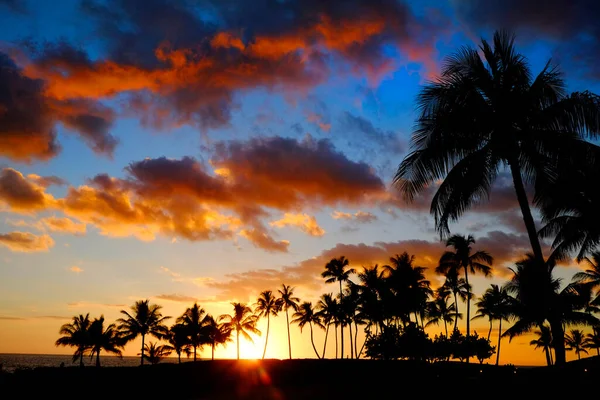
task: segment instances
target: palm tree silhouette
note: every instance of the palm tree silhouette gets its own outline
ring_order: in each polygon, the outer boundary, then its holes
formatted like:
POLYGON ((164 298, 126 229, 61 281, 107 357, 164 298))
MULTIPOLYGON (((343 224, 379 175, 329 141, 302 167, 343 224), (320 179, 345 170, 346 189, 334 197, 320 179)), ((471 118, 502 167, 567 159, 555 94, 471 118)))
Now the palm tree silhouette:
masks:
POLYGON ((595 349, 597 353, 598 356, 600 356, 600 329, 595 327, 594 327, 592 333, 588 333, 586 336, 585 340, 585 344, 584 344, 587 349, 595 349))
MULTIPOLYGON (((584 257, 583 260, 588 264, 588 268, 584 271, 576 273, 573 277, 573 280, 576 282, 584 283, 588 285, 592 288, 600 287, 600 251, 595 251, 591 253, 591 257, 584 257)), ((599 302, 596 299, 594 303, 599 302)), ((597 299, 600 299, 598 296, 597 299)))
POLYGON ((188 335, 188 331, 186 326, 180 323, 176 323, 170 328, 166 338, 168 342, 170 347, 175 351, 178 356, 178 363, 181 364, 181 352, 185 353, 188 358, 189 358, 191 354, 190 345, 191 347, 190 339, 188 335))
POLYGON ((337 300, 331 293, 321 295, 320 299, 316 306, 318 315, 326 328, 325 335, 322 357, 320 358, 325 358, 325 354, 326 348, 329 329, 330 326, 333 322, 337 341, 337 324, 338 304, 337 300))
POLYGON ((205 333, 204 324, 205 310, 196 303, 195 302, 191 308, 187 308, 185 312, 175 321, 185 327, 191 345, 193 349, 194 362, 197 361, 197 347, 201 350, 203 345, 207 343, 207 339, 205 333))
POLYGON ((127 342, 132 340, 141 335, 142 339, 141 356, 141 365, 144 365, 144 350, 145 336, 150 335, 160 339, 164 337, 168 333, 168 329, 163 323, 171 317, 161 315, 160 311, 162 307, 158 305, 149 303, 149 300, 139 300, 134 303, 129 312, 124 310, 119 311, 127 318, 121 318, 116 321, 119 323, 119 330, 127 342))
POLYGON ((84 366, 83 359, 84 353, 89 347, 89 329, 91 324, 89 313, 84 316, 81 314, 72 318, 72 322, 62 325, 58 333, 62 335, 55 343, 56 346, 64 346, 75 347, 76 349, 73 355, 73 363, 79 359, 80 368, 84 366))
POLYGON ((290 324, 289 320, 288 309, 290 308, 295 311, 299 310, 298 309, 298 304, 301 300, 299 298, 294 296, 294 288, 286 285, 282 283, 282 289, 278 290, 280 296, 279 299, 280 299, 282 308, 285 310, 286 316, 286 320, 288 339, 289 355, 289 359, 292 359, 291 345, 290 328, 290 324))
MULTIPOLYGON (((349 260, 342 256, 331 259, 325 266, 325 271, 323 271, 321 275, 325 280, 326 283, 332 283, 338 280, 339 284, 340 305, 343 302, 343 294, 342 283, 349 281, 349 276, 356 271, 352 268, 345 269, 349 264, 349 260)), ((344 359, 344 348, 343 323, 340 323, 341 351, 341 358, 344 359)))
MULTIPOLYGON (((470 306, 471 292, 468 277, 469 271, 473 274, 480 272, 487 276, 491 274, 491 265, 493 262, 493 257, 484 251, 479 251, 472 253, 471 245, 476 243, 472 234, 467 237, 460 235, 453 235, 447 240, 446 245, 454 248, 454 251, 447 251, 441 256, 438 269, 444 273, 454 269, 459 270, 459 268, 464 271, 466 287, 468 291, 466 305, 467 303, 466 322, 466 336, 470 337, 470 306)), ((466 361, 469 362, 469 357, 466 361)))
POLYGON ((211 360, 214 361, 215 347, 220 344, 224 346, 226 343, 234 341, 231 339, 232 329, 226 324, 222 323, 218 323, 210 314, 205 317, 205 323, 204 323, 208 340, 211 345, 212 355, 211 360))
POLYGON ((125 341, 122 337, 115 324, 110 324, 105 329, 104 324, 104 315, 96 319, 90 324, 89 331, 89 344, 90 358, 96 357, 96 367, 100 367, 100 352, 103 350, 109 353, 113 353, 122 359, 122 352, 120 348, 125 345, 125 341))
POLYGON ((436 273, 445 275, 445 281, 442 287, 444 290, 448 290, 453 293, 456 312, 454 322, 453 332, 457 330, 457 325, 458 319, 462 319, 462 313, 459 312, 458 307, 458 297, 465 303, 467 301, 471 288, 466 282, 464 278, 460 278, 458 270, 454 265, 450 265, 445 274, 442 271, 446 269, 447 264, 441 267, 440 266, 436 267, 436 273))
POLYGON ((582 330, 576 329, 572 329, 569 333, 565 335, 565 344, 567 345, 566 350, 574 350, 577 355, 579 361, 581 358, 580 353, 588 354, 587 350, 585 349, 586 339, 585 335, 582 330))
POLYGON ((485 292, 476 304, 478 311, 473 319, 484 317, 488 317, 490 324, 490 328, 487 340, 489 341, 492 328, 492 323, 495 319, 499 321, 498 336, 498 344, 496 350, 496 366, 499 362, 502 333, 502 321, 508 321, 512 314, 513 304, 507 289, 494 284, 492 284, 485 292))
POLYGON ((267 328, 265 340, 265 344, 263 353, 262 358, 263 360, 265 358, 269 335, 270 325, 270 317, 272 314, 275 318, 282 307, 282 298, 276 298, 270 290, 268 290, 260 293, 259 297, 256 304, 254 311, 258 318, 267 317, 267 328))
POLYGON ((550 328, 546 325, 540 325, 538 330, 534 331, 538 338, 530 341, 530 345, 532 345, 536 348, 542 348, 544 352, 546 357, 547 365, 550 366, 553 364, 552 354, 551 350, 553 341, 550 328))
POLYGON ((443 236, 449 234, 448 222, 457 219, 473 205, 486 198, 500 169, 505 166, 509 168, 527 232, 538 267, 542 268, 544 258, 525 188, 524 181, 533 181, 539 176, 552 172, 558 158, 568 148, 579 148, 580 139, 598 133, 599 109, 595 96, 585 93, 574 93, 568 96, 559 70, 549 63, 534 80, 524 55, 515 52, 514 36, 504 32, 495 32, 492 45, 483 39, 479 49, 466 47, 447 58, 439 78, 422 89, 417 100, 420 112, 412 138, 412 152, 406 156, 398 168, 394 181, 407 199, 411 200, 434 182, 443 179, 432 200, 431 209, 438 229, 443 236))
POLYGON ((456 306, 454 303, 450 304, 448 303, 449 297, 449 292, 442 286, 436 290, 436 294, 435 298, 427 303, 426 308, 426 316, 429 321, 425 324, 425 328, 431 325, 439 325, 440 321, 444 322, 445 337, 448 338, 448 331, 447 324, 455 321, 457 317, 460 317, 456 310, 456 306))
POLYGON ((137 354, 140 355, 151 364, 154 365, 158 364, 163 358, 167 357, 171 354, 173 350, 170 346, 166 345, 160 345, 157 343, 151 342, 144 345, 144 352, 137 354))
POLYGON ((252 309, 244 303, 232 302, 234 309, 233 315, 228 315, 226 314, 219 317, 219 322, 222 322, 229 328, 236 331, 237 347, 237 358, 239 361, 240 355, 240 334, 245 338, 251 342, 254 342, 249 332, 259 335, 262 333, 256 327, 258 317, 252 313, 252 309))
POLYGON ((292 323, 296 323, 300 327, 301 331, 306 324, 309 324, 310 328, 311 338, 311 343, 314 351, 318 359, 321 358, 318 353, 314 343, 313 330, 313 324, 322 327, 323 326, 319 315, 315 313, 311 302, 304 302, 298 307, 298 311, 294 313, 292 323))

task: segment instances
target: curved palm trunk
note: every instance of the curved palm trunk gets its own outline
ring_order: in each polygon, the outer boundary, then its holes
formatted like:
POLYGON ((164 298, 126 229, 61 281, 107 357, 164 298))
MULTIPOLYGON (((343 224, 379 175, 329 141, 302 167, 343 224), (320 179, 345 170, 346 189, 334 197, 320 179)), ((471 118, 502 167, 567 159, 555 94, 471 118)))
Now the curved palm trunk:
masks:
POLYGON ((575 352, 577 353, 578 359, 579 361, 581 359, 580 355, 580 351, 575 352))
POLYGON ((197 348, 196 344, 193 345, 194 355, 194 360, 192 361, 196 362, 197 360, 197 355, 196 350, 197 352, 197 348))
POLYGON ((550 350, 548 346, 545 346, 544 349, 545 354, 548 367, 552 365, 552 360, 550 350))
POLYGON ((141 353, 141 364, 143 367, 144 363, 144 348, 145 338, 145 334, 142 334, 142 338, 141 353))
POLYGON ((309 322, 310 327, 311 339, 311 343, 314 351, 317 357, 317 359, 320 359, 320 357, 314 343, 313 330, 312 324, 313 323, 309 322))
MULTIPOLYGON (((341 359, 345 358, 344 357, 344 344, 343 327, 343 323, 344 322, 340 323, 340 333, 341 353, 341 359)), ((342 282, 340 279, 339 283, 340 295, 340 305, 342 304, 343 300, 342 282)))
MULTIPOLYGON (((492 328, 492 320, 493 319, 489 318, 489 322, 490 324, 488 333, 487 338, 488 341, 490 341, 490 339, 492 328)), ((501 322, 500 323, 501 325, 501 322)))
MULTIPOLYGON (((467 298, 466 325, 466 335, 467 339, 469 338, 470 334, 470 304, 471 296, 470 287, 468 279, 468 268, 465 264, 464 268, 465 272, 465 281, 467 289, 467 298)), ((471 363, 470 362, 470 358, 468 355, 466 359, 467 364, 471 363)))
POLYGON ((446 338, 448 338, 448 331, 446 319, 444 319, 444 323, 445 333, 446 338))
POLYGON ((454 295, 455 303, 454 301, 455 307, 455 315, 453 332, 456 331, 459 314, 457 298, 457 293, 458 292, 454 291, 454 295))
POLYGON ((270 314, 271 313, 267 314, 267 329, 266 333, 265 344, 263 353, 262 358, 263 359, 265 358, 267 346, 269 334, 270 322, 270 314))
POLYGON ((552 343, 554 348, 555 356, 555 364, 561 366, 566 363, 566 354, 564 340, 564 330, 561 321, 553 318, 550 322, 552 337, 553 338, 552 343))
POLYGON ((350 358, 352 359, 354 358, 353 337, 352 323, 350 322, 348 326, 349 326, 349 333, 350 345, 350 349, 351 353, 350 354, 350 358))
POLYGON ((322 356, 323 360, 325 358, 325 354, 327 341, 329 328, 331 324, 329 322, 326 327, 326 335, 324 341, 323 351, 322 356))
POLYGON ((334 324, 335 332, 335 358, 338 359, 338 339, 337 326, 338 325, 334 324))
POLYGON ((287 331, 288 337, 289 355, 289 359, 292 359, 291 346, 290 329, 288 312, 288 308, 286 306, 286 313, 287 331))
POLYGON ((358 330, 358 325, 355 321, 354 341, 354 350, 355 358, 358 359, 359 357, 357 342, 358 330))
POLYGON ((83 352, 84 354, 83 350, 80 350, 80 368, 83 368, 84 367, 83 358, 83 352))
POLYGON ((516 158, 509 161, 513 182, 518 201, 522 214, 525 225, 535 258, 542 264, 544 261, 543 255, 534 220, 531 211, 524 186, 521 174, 520 167, 518 160, 516 158))
MULTIPOLYGON (((498 340, 497 353, 495 365, 498 366, 499 364, 500 351, 502 334, 501 325, 502 327, 502 318, 500 318, 499 321, 498 336, 499 334, 498 340)), ((489 337, 488 340, 489 342, 489 337)))
POLYGON ((237 360, 241 359, 240 358, 240 353, 239 330, 236 330, 236 334, 237 354, 237 360))

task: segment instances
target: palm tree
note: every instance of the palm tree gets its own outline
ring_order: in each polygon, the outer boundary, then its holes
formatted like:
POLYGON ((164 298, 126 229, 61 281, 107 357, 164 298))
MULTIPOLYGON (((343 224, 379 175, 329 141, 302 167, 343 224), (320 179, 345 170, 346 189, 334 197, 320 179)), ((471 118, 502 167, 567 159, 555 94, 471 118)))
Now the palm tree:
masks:
MULTIPOLYGON (((493 262, 493 257, 484 251, 477 251, 472 253, 471 245, 476 243, 472 234, 467 237, 460 235, 454 235, 447 239, 446 246, 454 247, 454 251, 447 251, 441 256, 438 269, 446 272, 456 269, 462 268, 465 276, 465 282, 468 292, 467 296, 466 329, 466 336, 470 337, 470 303, 471 295, 468 277, 469 271, 473 274, 480 272, 487 276, 491 274, 491 265, 493 262)), ((467 357, 467 362, 470 360, 467 357)))
POLYGON ((298 304, 301 300, 299 298, 294 296, 294 289, 293 287, 282 284, 282 289, 278 290, 280 296, 279 299, 280 299, 282 308, 285 310, 286 315, 286 319, 288 339, 289 355, 289 359, 292 359, 291 347, 290 326, 288 311, 289 308, 297 312, 298 308, 298 304))
POLYGON ((212 355, 211 360, 215 361, 214 360, 215 348, 218 344, 224 345, 229 342, 232 342, 231 336, 232 330, 227 324, 219 323, 210 315, 206 315, 205 320, 206 320, 204 324, 206 330, 206 334, 212 350, 212 355))
POLYGON ((525 188, 524 181, 535 181, 540 175, 551 174, 558 158, 568 149, 581 147, 581 138, 599 133, 600 116, 596 97, 586 92, 567 95, 560 71, 549 63, 533 80, 527 60, 514 49, 514 36, 504 32, 495 32, 492 45, 483 39, 479 48, 464 47, 446 60, 439 78, 422 89, 417 100, 420 111, 412 137, 412 149, 399 166, 394 181, 407 199, 411 200, 434 182, 443 179, 432 200, 431 211, 435 217, 436 227, 443 236, 449 234, 448 222, 459 218, 469 208, 487 197, 500 169, 505 166, 509 168, 527 232, 538 267, 543 269, 544 258, 525 188))
POLYGON ((454 303, 450 304, 448 303, 449 293, 442 287, 436 290, 436 296, 433 300, 428 302, 426 308, 426 315, 428 322, 424 325, 427 327, 434 324, 439 325, 440 321, 444 321, 445 337, 448 338, 448 331, 447 324, 453 322, 459 316, 456 310, 456 306, 454 303))
POLYGON ((553 341, 551 332, 550 328, 546 325, 540 325, 538 330, 534 331, 534 334, 538 335, 538 339, 531 340, 529 345, 533 345, 536 348, 542 348, 546 356, 547 365, 550 366, 553 364, 552 354, 551 350, 553 341))
POLYGON ((318 311, 317 314, 320 318, 326 328, 322 357, 320 358, 325 358, 325 354, 328 335, 329 328, 332 322, 334 325, 335 333, 337 342, 337 324, 338 304, 337 300, 332 293, 328 293, 321 296, 319 301, 316 307, 318 311))
POLYGON ((267 328, 265 340, 265 344, 263 353, 262 358, 263 360, 265 358, 269 334, 270 324, 270 317, 272 314, 275 318, 282 307, 282 298, 276 298, 270 290, 261 292, 260 294, 255 307, 255 312, 258 318, 267 317, 267 328))
MULTIPOLYGON (((481 297, 475 304, 477 308, 477 312, 472 320, 488 317, 489 327, 487 338, 488 342, 490 339, 490 337, 493 326, 494 315, 493 314, 493 305, 494 299, 490 296, 488 292, 491 289, 487 289, 485 293, 481 297)), ((498 285, 491 285, 494 286, 498 285)))
POLYGON ((508 321, 512 311, 512 299, 508 293, 508 290, 504 287, 499 287, 498 285, 492 284, 485 292, 481 298, 476 304, 478 308, 478 313, 472 318, 475 319, 483 317, 488 317, 490 324, 490 328, 487 340, 489 341, 492 328, 492 324, 493 320, 499 320, 498 337, 498 342, 496 354, 496 366, 499 362, 502 333, 502 321, 508 321))
POLYGON ((436 273, 445 275, 445 281, 442 287, 446 290, 448 290, 453 293, 456 312, 454 322, 453 332, 457 330, 457 325, 458 319, 462 319, 462 313, 459 313, 458 308, 458 298, 465 302, 467 301, 471 289, 470 285, 468 286, 464 278, 460 278, 458 270, 455 266, 451 265, 449 269, 444 273, 441 271, 445 270, 446 264, 445 265, 436 267, 436 273))
POLYGON ((588 349, 595 349, 596 351, 598 356, 600 356, 600 329, 598 328, 593 328, 593 332, 586 335, 585 343, 585 347, 588 349))
POLYGON ((261 334, 260 330, 256 328, 258 317, 252 313, 252 309, 244 303, 232 302, 234 309, 233 315, 223 315, 219 317, 219 321, 224 323, 229 329, 236 331, 237 347, 237 358, 239 361, 240 355, 240 334, 245 338, 251 342, 253 342, 253 340, 249 333, 253 333, 259 335, 261 334))
POLYGON ((159 345, 157 343, 149 342, 151 343, 145 344, 144 349, 145 353, 137 353, 140 355, 150 363, 150 364, 155 365, 159 363, 163 358, 167 357, 171 354, 173 350, 170 346, 166 345, 159 345))
POLYGON ((323 325, 320 316, 316 313, 315 313, 311 302, 304 302, 298 307, 298 311, 294 313, 292 323, 296 323, 300 327, 301 331, 306 324, 309 324, 310 328, 311 337, 311 341, 313 349, 318 359, 321 358, 318 353, 314 343, 313 330, 313 324, 322 327, 323 325))
POLYGON ((181 352, 185 353, 188 358, 189 358, 191 354, 190 345, 191 345, 189 336, 188 335, 188 331, 186 326, 180 323, 175 323, 168 331, 167 338, 170 348, 171 346, 178 356, 178 363, 181 363, 181 352))
MULTIPOLYGON (((355 273, 355 269, 351 268, 346 269, 350 261, 343 256, 331 259, 325 266, 325 271, 323 271, 321 275, 325 280, 326 283, 332 283, 338 280, 339 284, 340 304, 342 303, 343 295, 342 283, 348 281, 351 274, 355 273)), ((343 326, 343 322, 340 325, 341 349, 341 358, 344 359, 344 347, 343 326)))
POLYGON ((139 300, 134 303, 130 310, 131 314, 127 311, 123 310, 119 311, 127 318, 121 318, 117 320, 119 327, 119 331, 123 334, 126 341, 130 341, 141 335, 142 339, 141 356, 141 365, 144 365, 145 336, 150 335, 160 339, 167 335, 168 329, 163 323, 171 317, 161 315, 161 306, 154 304, 150 304, 148 300, 139 300))
POLYGON ((55 343, 56 346, 64 346, 75 347, 76 349, 73 355, 73 363, 79 358, 80 367, 84 367, 83 358, 85 352, 89 347, 89 330, 91 323, 89 313, 84 316, 81 314, 72 318, 72 322, 62 325, 58 333, 62 335, 55 343))
POLYGON ((583 351, 583 353, 588 354, 587 350, 585 348, 586 338, 582 330, 577 329, 573 329, 569 333, 565 335, 565 344, 567 345, 566 350, 574 350, 577 355, 579 361, 581 359, 580 355, 583 351))
POLYGON ((195 302, 191 308, 187 308, 185 312, 175 321, 185 327, 191 345, 193 349, 194 363, 197 359, 197 347, 201 350, 203 345, 207 343, 203 322, 204 322, 205 310, 196 303, 195 302))
POLYGON ((574 281, 588 284, 590 287, 595 288, 600 286, 600 251, 597 250, 591 253, 591 257, 584 257, 583 260, 587 263, 589 268, 584 271, 577 273, 572 277, 574 281))
POLYGON ((125 344, 121 334, 118 330, 116 324, 111 324, 104 328, 104 317, 102 314, 101 317, 96 319, 90 324, 89 331, 89 342, 90 358, 93 358, 96 354, 96 367, 100 367, 100 352, 103 350, 109 353, 113 353, 122 359, 122 353, 121 349, 125 344))

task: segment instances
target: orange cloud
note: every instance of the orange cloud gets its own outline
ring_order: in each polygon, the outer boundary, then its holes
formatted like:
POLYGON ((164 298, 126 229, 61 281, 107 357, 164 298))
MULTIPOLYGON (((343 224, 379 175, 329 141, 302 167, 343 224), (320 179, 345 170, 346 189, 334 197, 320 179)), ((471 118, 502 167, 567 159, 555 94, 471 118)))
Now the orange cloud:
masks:
POLYGON ((78 274, 84 271, 83 269, 77 266, 73 266, 69 268, 70 271, 78 274))
POLYGON ((287 226, 292 226, 297 227, 304 232, 312 236, 323 236, 325 232, 318 224, 315 217, 307 214, 303 214, 285 213, 282 219, 281 219, 268 223, 272 226, 280 228, 287 226))
POLYGON ((68 233, 78 235, 85 235, 86 231, 86 223, 78 223, 69 218, 63 217, 48 217, 40 220, 38 224, 41 224, 51 231, 55 232, 68 233))
POLYGON ((18 212, 28 212, 50 208, 54 201, 52 195, 45 193, 44 187, 37 183, 37 178, 29 179, 23 176, 23 174, 11 168, 4 168, 0 173, 0 202, 7 206, 12 210, 18 212))
POLYGON ((39 236, 26 232, 15 231, 4 234, 0 234, 0 244, 15 252, 46 252, 55 245, 54 240, 48 235, 43 235, 39 236))
POLYGON ((174 302, 187 303, 192 303, 200 301, 198 300, 200 299, 190 296, 188 296, 175 293, 176 294, 161 294, 153 297, 158 300, 162 300, 174 302))
POLYGON ((357 222, 362 223, 369 223, 377 220, 377 216, 369 212, 365 212, 360 210, 353 214, 339 211, 335 210, 331 215, 333 219, 337 219, 348 220, 357 222))

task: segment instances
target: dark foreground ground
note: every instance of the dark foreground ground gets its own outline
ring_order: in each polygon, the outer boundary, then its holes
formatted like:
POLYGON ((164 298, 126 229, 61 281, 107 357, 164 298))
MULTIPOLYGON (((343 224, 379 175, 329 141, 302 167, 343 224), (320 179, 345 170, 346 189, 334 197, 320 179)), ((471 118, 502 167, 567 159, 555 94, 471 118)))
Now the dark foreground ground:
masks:
POLYGON ((486 365, 453 363, 423 364, 401 361, 347 360, 288 360, 240 361, 220 360, 138 367, 114 367, 97 369, 92 367, 40 368, 0 374, 0 399, 47 399, 52 398, 85 399, 327 399, 446 398, 476 398, 507 399, 544 396, 573 398, 589 393, 597 393, 600 381, 600 358, 594 357, 578 362, 572 362, 562 369, 542 367, 534 368, 497 367, 486 365))

